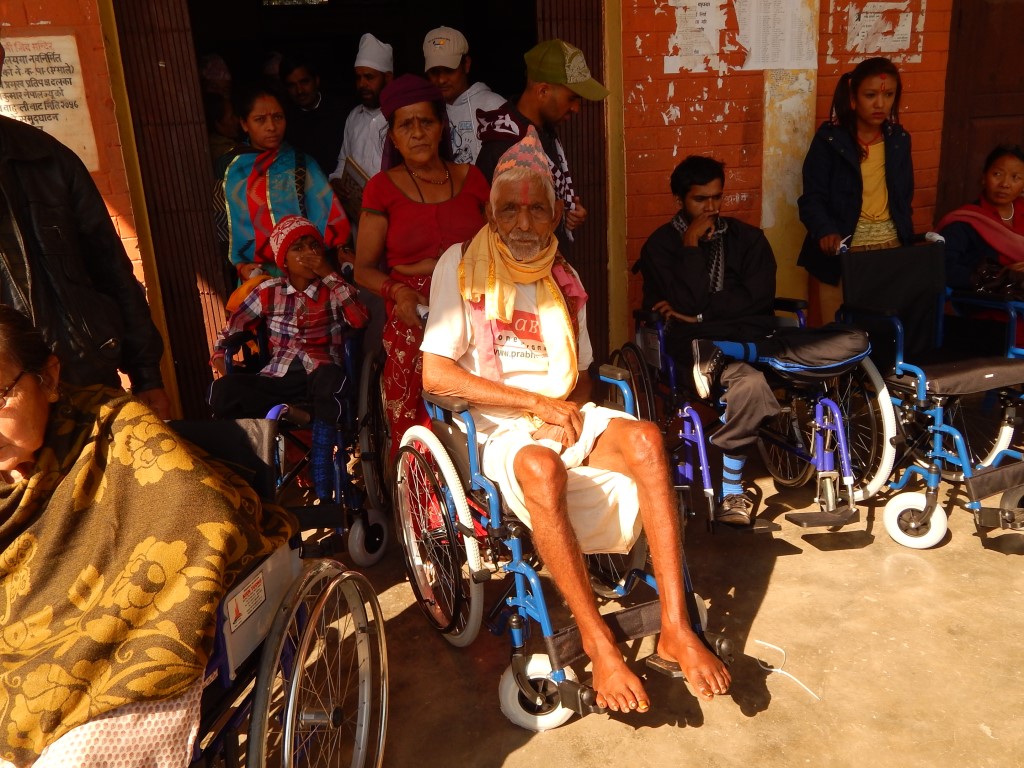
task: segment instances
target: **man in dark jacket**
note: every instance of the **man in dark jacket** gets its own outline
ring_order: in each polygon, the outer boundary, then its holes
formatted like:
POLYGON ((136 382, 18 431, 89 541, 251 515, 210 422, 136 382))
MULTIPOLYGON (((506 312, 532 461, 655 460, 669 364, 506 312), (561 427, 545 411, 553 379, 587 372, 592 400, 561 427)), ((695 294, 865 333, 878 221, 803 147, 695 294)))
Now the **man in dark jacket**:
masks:
POLYGON ((556 198, 563 201, 566 210, 556 234, 562 253, 568 255, 573 238, 572 232, 586 220, 587 212, 575 190, 564 150, 558 138, 557 127, 579 112, 582 99, 597 101, 606 98, 608 90, 591 76, 582 52, 577 48, 561 40, 555 39, 541 42, 524 55, 527 72, 527 84, 523 93, 514 104, 510 101, 493 111, 477 110, 477 134, 482 145, 476 163, 490 183, 499 158, 512 146, 524 138, 531 124, 536 128, 548 159, 554 180, 556 198))
POLYGON ((724 164, 706 156, 689 156, 676 167, 671 177, 671 188, 681 207, 671 222, 658 228, 646 241, 634 270, 643 275, 643 308, 660 312, 666 323, 666 352, 676 360, 682 370, 693 370, 695 388, 701 397, 707 400, 719 385, 724 389, 725 421, 709 440, 723 451, 723 499, 716 510, 716 519, 727 523, 750 524, 754 501, 741 482, 746 448, 755 443, 761 422, 779 413, 779 406, 762 373, 740 360, 727 360, 710 339, 752 343, 767 337, 774 326, 773 309, 776 266, 772 250, 762 231, 737 219, 719 216, 724 186, 724 164))
MULTIPOLYGON (((103 384, 120 387, 119 368, 130 377, 133 392, 163 418, 170 418, 170 403, 163 384, 159 366, 164 344, 151 318, 143 289, 134 276, 131 264, 101 196, 85 166, 71 150, 41 130, 0 115, 0 301, 21 310, 33 320, 62 362, 62 378, 72 384, 103 384)), ((5 52, 0 45, 0 70, 5 52)))

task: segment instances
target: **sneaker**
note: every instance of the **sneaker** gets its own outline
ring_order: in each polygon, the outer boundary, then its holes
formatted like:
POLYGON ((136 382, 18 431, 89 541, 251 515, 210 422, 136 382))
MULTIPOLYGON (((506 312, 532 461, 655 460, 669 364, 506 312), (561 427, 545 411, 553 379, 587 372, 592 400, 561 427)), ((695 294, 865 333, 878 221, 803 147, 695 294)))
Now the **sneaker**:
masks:
POLYGON ((753 516, 754 502, 745 491, 741 494, 734 494, 726 496, 716 508, 714 515, 715 521, 733 525, 750 526, 753 516))
POLYGON ((697 393, 700 398, 705 400, 710 398, 713 387, 717 384, 718 378, 725 364, 725 358, 723 352, 711 341, 700 339, 691 341, 694 361, 693 370, 693 378, 697 393))

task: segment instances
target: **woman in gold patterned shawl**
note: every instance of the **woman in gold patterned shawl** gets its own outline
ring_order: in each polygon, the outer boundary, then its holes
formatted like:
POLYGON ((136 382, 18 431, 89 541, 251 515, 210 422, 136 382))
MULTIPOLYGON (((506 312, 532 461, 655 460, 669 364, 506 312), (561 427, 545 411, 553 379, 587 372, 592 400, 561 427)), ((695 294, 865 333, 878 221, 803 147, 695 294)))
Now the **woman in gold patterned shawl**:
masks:
POLYGON ((107 733, 79 742, 132 755, 138 765, 187 765, 194 736, 204 670, 212 647, 217 605, 228 588, 252 563, 273 551, 295 533, 295 523, 276 507, 263 508, 258 497, 237 475, 182 441, 144 405, 121 392, 96 387, 73 390, 59 386, 59 363, 23 314, 0 305, 0 765, 91 764, 104 758, 95 754, 69 759, 64 749, 89 727, 107 722, 107 733), (180 753, 146 754, 146 730, 165 730, 167 711, 184 712, 185 734, 180 753), (114 745, 114 730, 124 742, 114 745), (126 713, 137 719, 117 721, 126 713))

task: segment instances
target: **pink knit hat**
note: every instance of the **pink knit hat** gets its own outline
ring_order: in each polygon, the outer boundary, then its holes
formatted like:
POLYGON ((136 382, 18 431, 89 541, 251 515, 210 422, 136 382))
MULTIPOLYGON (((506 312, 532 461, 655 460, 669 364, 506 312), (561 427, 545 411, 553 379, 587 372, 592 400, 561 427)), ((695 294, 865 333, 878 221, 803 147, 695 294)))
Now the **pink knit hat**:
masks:
POLYGON ((279 268, 286 270, 286 258, 288 250, 295 240, 307 235, 314 237, 323 246, 324 241, 322 234, 312 222, 305 218, 297 215, 290 215, 281 219, 276 225, 271 233, 269 240, 270 247, 279 268))
POLYGON ((553 183, 549 159, 543 148, 536 128, 531 124, 525 137, 506 151, 500 158, 496 166, 493 176, 493 180, 497 180, 500 175, 515 168, 524 168, 547 179, 549 183, 553 183))

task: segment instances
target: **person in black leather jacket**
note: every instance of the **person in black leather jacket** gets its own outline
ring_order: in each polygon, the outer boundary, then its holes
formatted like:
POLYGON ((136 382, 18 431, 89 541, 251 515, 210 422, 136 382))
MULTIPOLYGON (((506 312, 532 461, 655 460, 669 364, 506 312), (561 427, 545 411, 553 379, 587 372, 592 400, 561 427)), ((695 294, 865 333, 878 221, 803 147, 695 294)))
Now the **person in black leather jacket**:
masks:
MULTIPOLYGON (((0 300, 26 313, 43 332, 47 343, 58 353, 68 383, 119 385, 118 369, 129 375, 133 392, 163 418, 171 417, 169 400, 164 388, 159 366, 164 344, 151 318, 145 295, 97 188, 85 166, 71 150, 41 130, 0 115, 0 300)), ((0 45, 0 69, 5 53, 0 45)))

